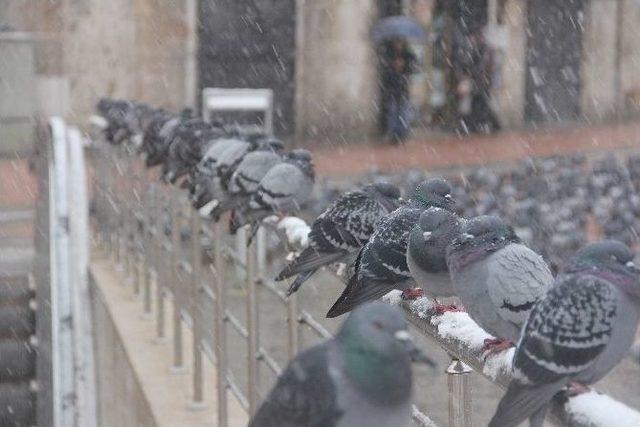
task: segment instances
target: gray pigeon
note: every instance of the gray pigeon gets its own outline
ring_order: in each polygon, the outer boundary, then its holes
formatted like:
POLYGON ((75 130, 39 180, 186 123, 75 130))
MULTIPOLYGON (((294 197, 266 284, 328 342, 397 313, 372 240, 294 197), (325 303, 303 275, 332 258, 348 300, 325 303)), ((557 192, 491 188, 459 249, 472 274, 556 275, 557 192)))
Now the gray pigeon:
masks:
MULTIPOLYGON (((212 200, 211 194, 216 194, 220 191, 220 184, 217 178, 216 169, 219 159, 228 148, 238 145, 243 145, 247 142, 236 138, 223 138, 215 141, 207 150, 198 164, 194 169, 191 179, 191 183, 190 192, 192 203, 196 209, 201 209, 212 200)), ((207 214, 211 211, 208 209, 207 214)))
POLYGON ((309 246, 290 264, 276 277, 277 282, 298 274, 297 278, 290 287, 287 294, 292 295, 319 267, 342 261, 348 261, 350 256, 357 252, 369 238, 378 222, 389 213, 397 208, 400 202, 400 191, 395 185, 384 182, 367 185, 361 189, 345 193, 331 204, 325 210, 313 223, 309 235, 309 246))
POLYGON ((497 339, 487 341, 485 348, 493 352, 503 350, 519 339, 521 328, 535 302, 541 298, 549 288, 554 280, 550 270, 542 257, 523 244, 517 236, 512 228, 499 218, 494 216, 478 216, 463 224, 461 235, 452 242, 447 251, 447 262, 454 289, 471 318, 481 327, 497 339))
POLYGON ((358 308, 345 322, 334 338, 299 354, 288 366, 266 398, 249 424, 250 427, 406 427, 411 421, 412 378, 411 360, 434 365, 412 342, 403 313, 398 308, 382 303, 371 303, 358 308))
POLYGON ((555 283, 546 296, 535 305, 525 326, 514 356, 513 378, 490 423, 490 427, 515 427, 528 418, 532 427, 542 426, 549 404, 555 395, 567 385, 571 386, 570 394, 578 394, 591 384, 600 380, 624 358, 633 342, 640 317, 640 271, 632 262, 634 255, 628 247, 621 242, 608 240, 589 244, 579 251, 557 278, 555 283))
POLYGON ((230 226, 231 233, 235 233, 239 228, 247 224, 253 224, 254 228, 264 218, 273 214, 285 215, 299 212, 310 199, 315 180, 315 174, 310 152, 303 149, 297 149, 283 155, 283 161, 270 169, 260 182, 257 189, 248 202, 233 211, 230 226))
POLYGON ((328 312, 327 317, 335 317, 350 311, 359 304, 377 299, 394 289, 400 289, 409 297, 409 291, 416 286, 408 269, 406 257, 409 233, 418 221, 422 212, 431 207, 437 207, 448 210, 454 210, 455 203, 451 195, 451 187, 443 178, 431 178, 421 183, 416 189, 411 200, 382 219, 375 231, 359 253, 354 266, 355 270, 344 291, 328 312))
POLYGON ((226 183, 225 177, 220 177, 220 183, 224 190, 224 194, 219 195, 217 204, 210 214, 210 215, 216 222, 223 213, 237 206, 256 191, 261 180, 272 167, 282 162, 282 156, 279 154, 285 146, 281 141, 273 139, 269 139, 260 142, 255 150, 246 154, 235 168, 233 168, 233 172, 226 183))
MULTIPOLYGON (((430 296, 434 298, 441 297, 451 297, 456 295, 450 277, 446 260, 446 252, 453 239, 459 236, 463 219, 459 217, 453 212, 436 207, 432 207, 421 213, 418 224, 414 226, 409 235, 408 245, 406 257, 409 270, 416 283, 430 296)), ((437 304, 436 312, 443 312, 453 308, 437 304)))

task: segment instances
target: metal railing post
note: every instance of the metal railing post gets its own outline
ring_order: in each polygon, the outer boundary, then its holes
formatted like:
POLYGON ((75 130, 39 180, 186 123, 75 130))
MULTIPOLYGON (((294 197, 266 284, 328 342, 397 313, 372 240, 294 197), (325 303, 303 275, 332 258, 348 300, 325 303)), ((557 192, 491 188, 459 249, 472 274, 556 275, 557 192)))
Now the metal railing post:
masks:
POLYGON ((215 313, 214 322, 215 332, 214 343, 217 368, 216 385, 216 393, 218 414, 217 419, 217 423, 219 427, 228 427, 227 390, 227 381, 226 377, 227 369, 226 324, 226 289, 224 285, 224 272, 223 241, 222 237, 223 229, 223 225, 219 222, 214 225, 213 234, 215 286, 215 313))
POLYGON ((171 371, 175 373, 180 373, 185 371, 183 352, 183 340, 182 319, 178 294, 180 291, 179 265, 181 248, 181 242, 180 205, 179 192, 177 188, 171 186, 170 193, 171 238, 170 271, 174 299, 173 302, 173 363, 171 371))
POLYGON ((470 374, 472 370, 469 366, 457 359, 453 359, 446 369, 448 384, 449 427, 472 427, 472 401, 471 378, 470 374))
MULTIPOLYGON (((156 224, 156 238, 157 252, 155 257, 156 285, 156 337, 158 341, 163 341, 165 337, 165 314, 164 299, 165 293, 164 289, 166 277, 167 263, 159 261, 166 259, 166 255, 164 243, 165 239, 164 228, 164 214, 163 217, 158 217, 156 224)), ((157 213, 164 212, 164 198, 160 192, 157 213)))
POLYGON ((200 302, 203 294, 201 277, 202 265, 202 252, 200 236, 201 224, 200 216, 196 209, 191 209, 191 265, 192 269, 191 274, 191 289, 193 293, 193 355, 193 395, 192 408, 197 409, 205 407, 203 387, 203 356, 201 347, 201 343, 203 336, 203 322, 200 302))
POLYGON ((246 255, 246 276, 247 296, 246 305, 248 329, 248 355, 247 353, 249 415, 251 416, 256 412, 258 400, 257 392, 259 380, 259 370, 258 359, 259 339, 258 320, 257 295, 255 269, 256 255, 255 245, 252 245, 247 248, 246 255))
POLYGON ((154 275, 152 272, 152 255, 154 248, 154 234, 151 229, 157 224, 157 214, 153 215, 154 220, 152 225, 152 213, 156 204, 156 193, 154 184, 149 183, 147 187, 146 200, 142 208, 144 213, 143 241, 143 272, 144 276, 143 281, 143 311, 145 316, 150 315, 152 310, 151 303, 151 282, 154 275))
POLYGON ((299 349, 299 333, 298 335, 299 319, 297 305, 297 295, 293 294, 288 298, 287 303, 288 342, 288 356, 291 361, 297 354, 299 349))

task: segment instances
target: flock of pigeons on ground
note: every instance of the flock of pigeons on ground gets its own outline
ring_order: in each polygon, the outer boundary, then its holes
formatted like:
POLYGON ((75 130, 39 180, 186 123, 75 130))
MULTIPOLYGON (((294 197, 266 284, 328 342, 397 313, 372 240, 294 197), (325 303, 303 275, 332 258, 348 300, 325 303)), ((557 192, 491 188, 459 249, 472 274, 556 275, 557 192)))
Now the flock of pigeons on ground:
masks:
MULTIPOLYGON (((397 289, 405 299, 432 297, 434 314, 464 310, 481 327, 496 338, 484 342, 487 357, 515 346, 512 380, 489 425, 493 427, 516 426, 528 418, 533 427, 541 427, 553 397, 560 392, 577 395, 604 376, 625 357, 633 343, 640 316, 640 270, 633 264, 634 253, 625 243, 614 239, 591 242, 558 262, 553 272, 541 255, 524 243, 509 222, 487 209, 488 214, 470 217, 461 216, 457 201, 465 196, 444 178, 428 178, 418 184, 408 201, 402 200, 397 186, 380 181, 340 195, 312 223, 308 246, 282 270, 275 280, 293 279, 287 294, 295 293, 318 269, 340 262, 349 265, 350 276, 344 290, 326 315, 331 318, 353 311, 334 338, 299 354, 288 366, 249 424, 254 427, 291 426, 408 426, 411 418, 412 361, 432 363, 412 342, 401 310, 375 300, 397 289), (459 305, 441 303, 442 298, 458 297, 459 305)), ((309 203, 315 179, 310 153, 304 149, 283 153, 283 143, 263 135, 245 135, 191 116, 188 112, 177 115, 132 102, 101 100, 97 110, 106 120, 105 136, 112 144, 131 143, 146 157, 147 166, 162 165, 162 179, 188 187, 193 204, 203 214, 217 221, 229 210, 231 232, 248 223, 254 230, 267 215, 294 214, 309 203)))

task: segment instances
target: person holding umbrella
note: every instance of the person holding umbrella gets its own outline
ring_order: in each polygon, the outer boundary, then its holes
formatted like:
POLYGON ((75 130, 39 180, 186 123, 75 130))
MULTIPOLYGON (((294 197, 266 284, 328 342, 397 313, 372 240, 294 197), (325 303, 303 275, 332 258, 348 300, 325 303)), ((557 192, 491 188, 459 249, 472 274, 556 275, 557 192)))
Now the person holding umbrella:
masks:
POLYGON ((384 130, 387 137, 390 141, 396 143, 404 141, 409 136, 411 116, 411 107, 409 99, 409 77, 416 72, 416 57, 409 47, 407 39, 424 39, 426 35, 423 27, 417 21, 405 16, 390 16, 379 21, 373 29, 372 34, 375 43, 381 47, 381 68, 382 104, 384 115, 384 130))

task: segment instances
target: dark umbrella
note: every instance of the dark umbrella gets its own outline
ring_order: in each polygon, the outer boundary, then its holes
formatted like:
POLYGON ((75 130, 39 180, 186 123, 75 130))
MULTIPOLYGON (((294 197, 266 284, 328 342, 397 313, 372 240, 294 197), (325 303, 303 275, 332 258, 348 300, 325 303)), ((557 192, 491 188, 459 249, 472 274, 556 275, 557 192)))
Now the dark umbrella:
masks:
POLYGON ((392 16, 381 19, 373 28, 371 34, 375 43, 378 44, 386 40, 397 38, 418 39, 426 39, 426 31, 420 23, 409 17, 402 15, 392 16))

